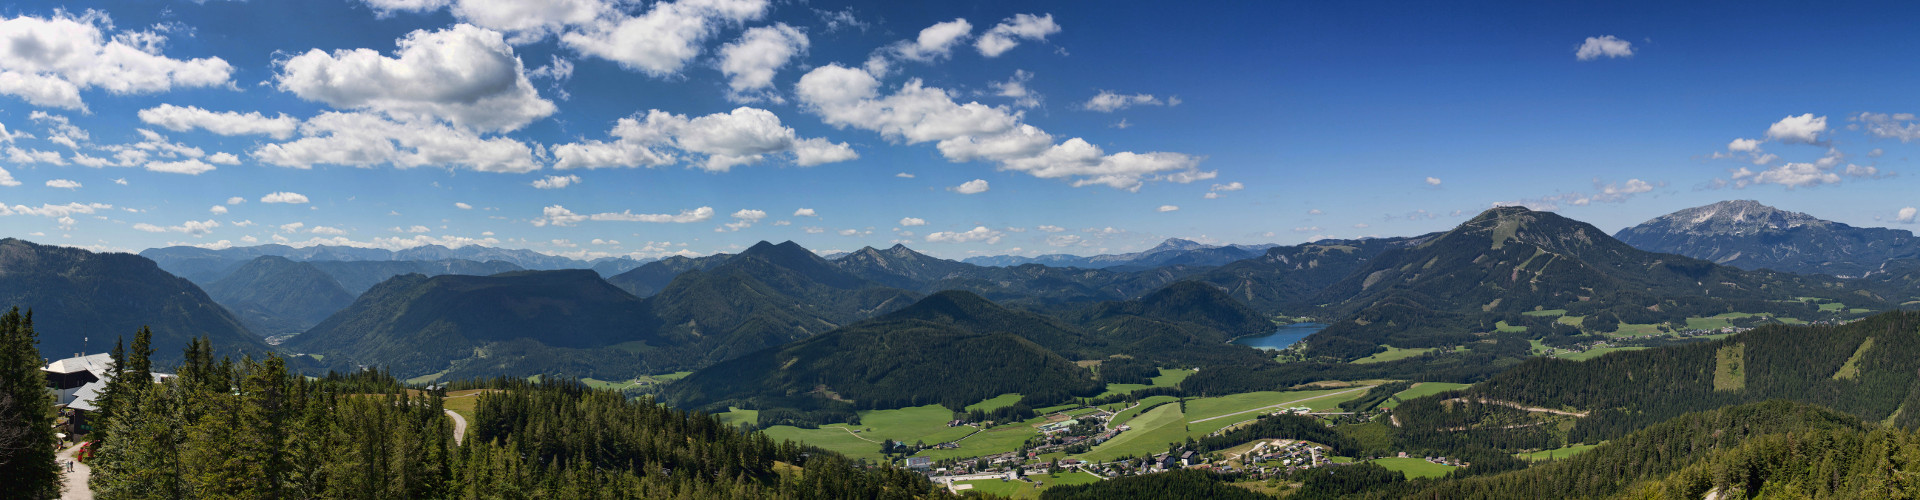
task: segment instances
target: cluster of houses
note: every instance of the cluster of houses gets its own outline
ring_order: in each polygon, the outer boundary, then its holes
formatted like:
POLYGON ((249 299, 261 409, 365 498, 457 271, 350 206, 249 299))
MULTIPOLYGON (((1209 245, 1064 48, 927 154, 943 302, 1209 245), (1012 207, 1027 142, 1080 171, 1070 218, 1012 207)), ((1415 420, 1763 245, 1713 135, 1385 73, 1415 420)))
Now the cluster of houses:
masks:
MULTIPOLYGON (((105 392, 107 383, 111 381, 113 360, 108 353, 81 355, 50 362, 42 370, 48 383, 48 389, 55 395, 55 406, 64 420, 61 432, 67 436, 78 436, 86 434, 94 429, 89 417, 99 412, 99 399, 105 392)), ((152 372, 153 382, 157 383, 175 375, 152 372)))

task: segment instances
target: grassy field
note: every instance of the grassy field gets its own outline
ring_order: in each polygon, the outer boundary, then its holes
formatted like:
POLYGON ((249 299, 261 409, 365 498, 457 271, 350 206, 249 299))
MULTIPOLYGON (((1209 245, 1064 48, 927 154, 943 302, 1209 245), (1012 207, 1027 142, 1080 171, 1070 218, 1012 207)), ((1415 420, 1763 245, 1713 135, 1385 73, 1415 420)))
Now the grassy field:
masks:
POLYGON ((1730 320, 1735 319, 1748 318, 1756 315, 1751 313, 1736 313, 1724 313, 1717 316, 1688 318, 1686 328, 1703 330, 1708 329, 1715 329, 1732 326, 1730 320))
POLYGON ((1567 310, 1561 309, 1547 309, 1549 310, 1528 311, 1521 314, 1528 316, 1542 317, 1551 316, 1564 316, 1567 310))
MULTIPOLYGON (((1469 387, 1469 384, 1428 382, 1422 382, 1407 390, 1399 392, 1394 396, 1403 401, 1419 397, 1427 396, 1453 390, 1469 387)), ((1398 405, 1395 401, 1390 400, 1380 405, 1381 408, 1391 408, 1398 405)))
POLYGON ((1567 316, 1563 315, 1556 319, 1558 323, 1577 327, 1581 325, 1585 316, 1567 316))
MULTIPOLYGON (((773 440, 790 439, 846 454, 850 457, 876 459, 880 458, 879 443, 888 439, 908 443, 922 442, 929 445, 951 441, 966 436, 974 431, 973 427, 947 427, 946 423, 952 418, 952 412, 939 405, 928 405, 894 410, 861 411, 861 425, 833 424, 814 429, 805 429, 789 426, 774 426, 765 430, 773 440)), ((735 416, 737 411, 722 415, 730 422, 745 415, 735 416)))
POLYGON ((1388 469, 1402 472, 1409 478, 1424 478, 1441 477, 1452 471, 1456 467, 1432 463, 1420 458, 1384 458, 1370 461, 1388 469))
POLYGON ((1172 387, 1176 386, 1194 373, 1192 370, 1160 368, 1160 375, 1152 379, 1152 384, 1108 384, 1105 392, 1096 397, 1103 397, 1116 394, 1123 394, 1150 387, 1172 387))
POLYGON ((1099 481, 1101 479, 1086 472, 1074 471, 1056 475, 1042 474, 1027 475, 1023 481, 1002 481, 998 479, 963 481, 955 484, 974 486, 969 491, 977 491, 998 496, 1018 499, 1039 498, 1042 491, 1058 485, 1069 485, 1086 484, 1099 481), (1040 484, 1039 488, 1035 486, 1036 482, 1040 484))
POLYGON ((1162 395, 1160 396, 1153 396, 1140 400, 1140 404, 1132 408, 1119 412, 1114 418, 1110 420, 1110 425, 1115 426, 1121 425, 1138 416, 1140 412, 1150 409, 1149 407, 1163 402, 1168 403, 1176 402, 1178 398, 1171 396, 1162 395))
POLYGON ((729 407, 730 411, 722 413, 716 414, 722 421, 728 424, 733 425, 749 424, 757 422, 758 410, 747 410, 734 407, 729 407))
POLYGON ((1017 450, 1030 438, 1038 435, 1038 431, 1031 425, 1045 420, 1035 419, 1025 422, 1006 425, 982 431, 960 441, 961 449, 934 449, 924 450, 914 456, 928 457, 936 461, 952 458, 968 458, 995 454, 1017 450))
POLYGON ((1198 438, 1240 422, 1256 418, 1261 412, 1238 413, 1243 411, 1259 409, 1283 403, 1288 407, 1302 406, 1317 410, 1335 409, 1339 403, 1365 395, 1365 388, 1344 388, 1323 390, 1278 392, 1266 391, 1215 397, 1188 399, 1187 406, 1188 436, 1198 438), (1223 415, 1233 415, 1201 422, 1197 421, 1223 415), (1313 398, 1305 401, 1299 400, 1313 398))
POLYGON ((478 393, 494 391, 490 389, 478 389, 448 392, 443 404, 444 409, 453 411, 467 420, 470 424, 475 422, 475 411, 479 398, 478 393))
POLYGON ((790 440, 804 443, 840 453, 854 459, 862 459, 877 460, 881 459, 879 439, 875 439, 871 442, 851 434, 843 426, 832 426, 813 429, 803 429, 791 426, 774 426, 764 429, 767 436, 774 441, 790 440))
POLYGON ((1187 436, 1185 415, 1181 412, 1178 403, 1173 403, 1155 408, 1129 421, 1132 430, 1120 434, 1114 438, 1097 446, 1079 458, 1096 461, 1106 461, 1125 456, 1143 457, 1153 453, 1166 452, 1169 444, 1184 441, 1187 436))
POLYGON ((1387 351, 1374 354, 1367 357, 1352 361, 1352 363, 1360 364, 1386 362, 1399 360, 1417 356, 1435 350, 1432 348, 1401 348, 1389 346, 1387 351))
POLYGON ((1620 324, 1615 332, 1607 333, 1603 335, 1610 337, 1649 335, 1656 335, 1664 333, 1660 329, 1660 325, 1656 324, 1620 324))
POLYGON ((985 411, 992 411, 1004 407, 1013 405, 1019 401, 1022 395, 1017 393, 1007 393, 964 407, 968 411, 978 410, 985 411))
POLYGON ((1513 333, 1524 332, 1528 329, 1524 326, 1512 325, 1507 324, 1504 320, 1496 322, 1496 331, 1500 333, 1513 333))
POLYGON ((1583 445, 1575 445, 1557 449, 1529 453, 1517 454, 1518 458, 1531 461, 1542 461, 1549 460, 1564 459, 1595 448, 1601 445, 1583 445))

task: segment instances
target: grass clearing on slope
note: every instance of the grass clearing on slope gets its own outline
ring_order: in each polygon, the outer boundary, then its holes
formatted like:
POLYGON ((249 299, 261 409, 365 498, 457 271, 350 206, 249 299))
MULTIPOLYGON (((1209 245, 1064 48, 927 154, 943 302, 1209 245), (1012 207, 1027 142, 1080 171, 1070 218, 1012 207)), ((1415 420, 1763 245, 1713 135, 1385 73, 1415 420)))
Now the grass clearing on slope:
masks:
POLYGON ((736 407, 729 407, 729 411, 716 414, 717 417, 727 424, 737 426, 743 424, 751 424, 756 423, 759 410, 754 410, 740 409, 736 407))
POLYGON ((1524 460, 1535 461, 1557 460, 1565 459, 1601 446, 1600 444, 1580 444, 1561 448, 1528 453, 1516 454, 1515 456, 1524 460))
POLYGON ((1420 458, 1383 458, 1370 461, 1387 469, 1404 473, 1409 478, 1435 478, 1444 476, 1457 467, 1432 463, 1420 458))
POLYGON ((1545 310, 1528 311, 1521 314, 1528 316, 1542 317, 1551 316, 1561 316, 1565 315, 1566 311, 1565 309, 1549 309, 1545 310))
POLYGON ((1589 349, 1585 351, 1558 356, 1559 358, 1577 361, 1582 361, 1599 357, 1612 352, 1623 351, 1629 351, 1647 349, 1646 347, 1630 346, 1624 347, 1608 347, 1589 349))
POLYGON ((1104 397, 1117 394, 1124 394, 1151 387, 1175 387, 1195 372, 1191 370, 1179 369, 1159 368, 1160 375, 1152 379, 1150 384, 1107 384, 1106 391, 1095 397, 1104 397))
POLYGON ((1858 364, 1861 358, 1873 347, 1874 339, 1870 337, 1865 339, 1852 355, 1832 377, 1834 380, 1851 380, 1857 377, 1859 370, 1858 364))
POLYGON ((1007 393, 967 406, 964 409, 970 412, 974 410, 979 410, 989 412, 1003 407, 1010 406, 1016 403, 1021 399, 1022 395, 1018 393, 1007 393))
MULTIPOLYGON (((1396 393, 1395 397, 1402 401, 1437 394, 1448 391, 1462 389, 1471 386, 1469 384, 1434 382, 1422 382, 1409 389, 1396 393)), ((1390 408, 1398 405, 1391 400, 1382 404, 1381 408, 1390 408)))
POLYGON ((1413 357, 1433 351, 1435 348, 1401 348, 1388 346, 1388 350, 1352 361, 1352 363, 1359 364, 1376 363, 1394 361, 1413 357))
POLYGON ((1275 405, 1287 407, 1301 406, 1320 411, 1335 409, 1339 403, 1363 396, 1369 387, 1363 387, 1306 391, 1273 392, 1269 391, 1214 397, 1188 399, 1187 406, 1188 435, 1197 438, 1257 417, 1278 407, 1266 409, 1275 405))

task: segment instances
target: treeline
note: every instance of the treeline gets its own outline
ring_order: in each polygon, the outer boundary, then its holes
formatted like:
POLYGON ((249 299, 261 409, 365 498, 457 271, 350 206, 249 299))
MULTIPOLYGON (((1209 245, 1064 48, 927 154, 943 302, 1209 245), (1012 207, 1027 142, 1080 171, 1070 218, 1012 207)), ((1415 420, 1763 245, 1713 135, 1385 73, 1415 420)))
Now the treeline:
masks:
POLYGON ((1229 484, 1226 477, 1200 470, 1179 470, 1163 473, 1129 476, 1087 484, 1055 486, 1041 492, 1040 498, 1047 500, 1104 500, 1194 498, 1234 500, 1262 500, 1270 497, 1229 484))
MULTIPOLYGON (((197 340, 188 349, 177 376, 162 383, 128 383, 111 387, 92 479, 93 490, 103 499, 262 498, 921 498, 945 496, 919 475, 886 467, 868 468, 836 454, 741 431, 711 416, 669 409, 647 400, 630 400, 613 391, 590 391, 572 380, 547 384, 495 381, 512 389, 480 394, 465 445, 456 443, 453 427, 437 394, 368 393, 370 374, 311 380, 289 374, 280 358, 215 361, 209 344, 197 340)), ((117 355, 125 369, 116 380, 145 381, 150 368, 137 337, 134 353, 117 355)))

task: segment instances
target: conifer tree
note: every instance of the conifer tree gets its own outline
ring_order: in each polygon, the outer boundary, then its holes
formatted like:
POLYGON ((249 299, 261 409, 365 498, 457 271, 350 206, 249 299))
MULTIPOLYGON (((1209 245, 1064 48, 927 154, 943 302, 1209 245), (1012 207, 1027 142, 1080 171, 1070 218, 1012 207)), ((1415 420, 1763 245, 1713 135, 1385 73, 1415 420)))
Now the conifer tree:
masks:
POLYGON ((51 408, 54 403, 47 386, 30 311, 23 316, 16 306, 0 318, 0 477, 5 479, 7 494, 29 499, 54 498, 60 494, 61 476, 55 457, 55 440, 51 408))

